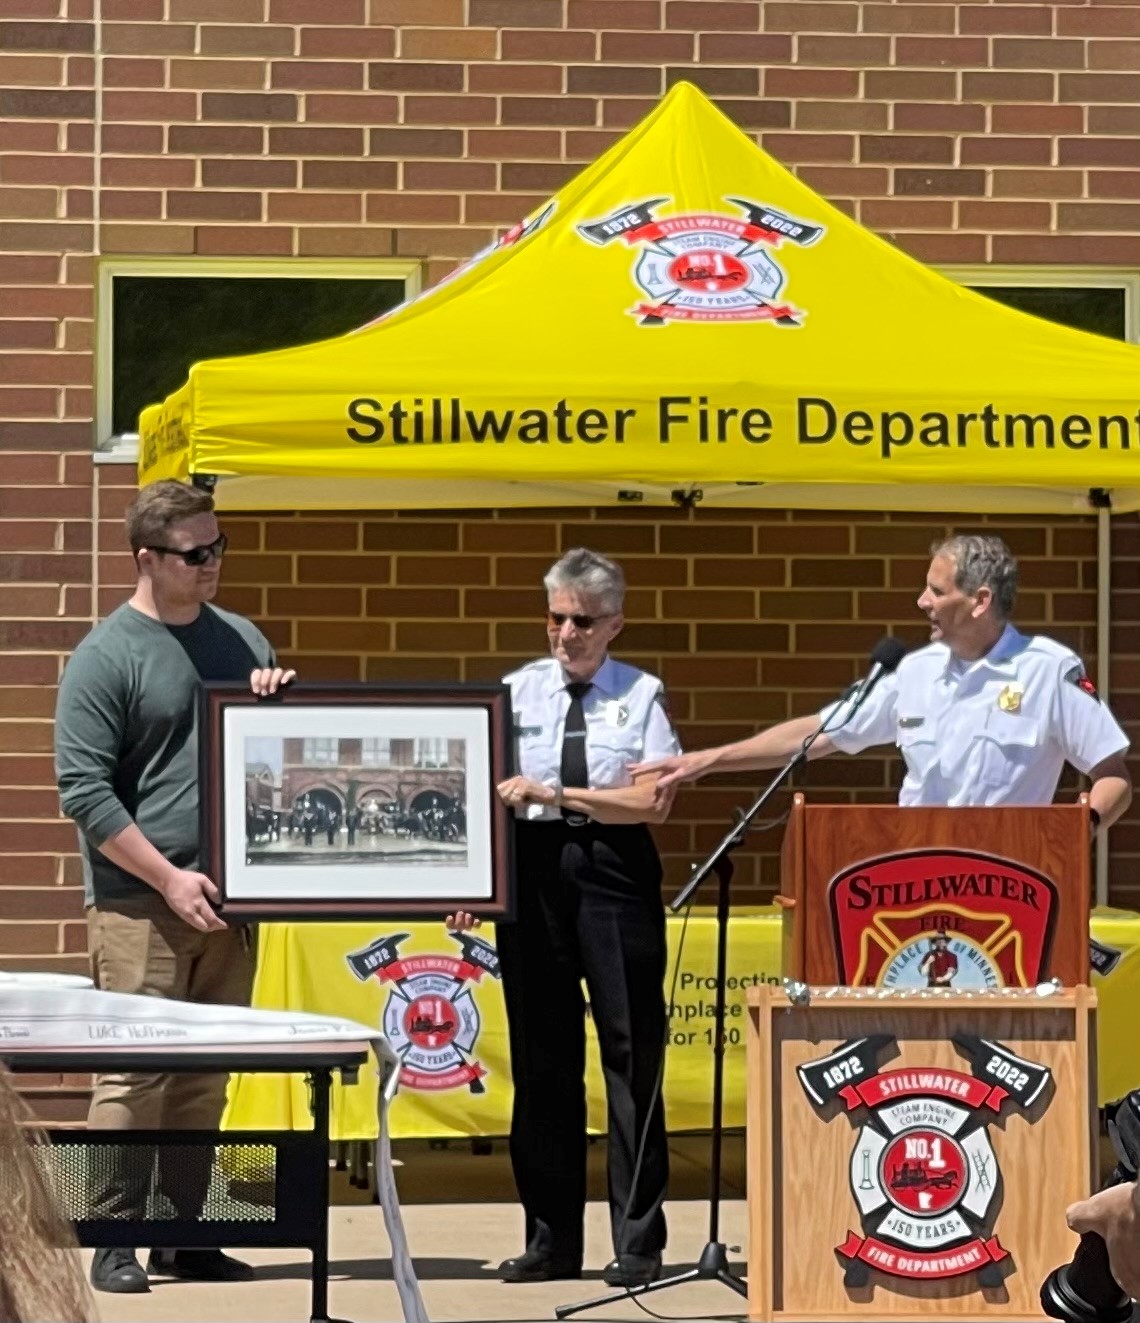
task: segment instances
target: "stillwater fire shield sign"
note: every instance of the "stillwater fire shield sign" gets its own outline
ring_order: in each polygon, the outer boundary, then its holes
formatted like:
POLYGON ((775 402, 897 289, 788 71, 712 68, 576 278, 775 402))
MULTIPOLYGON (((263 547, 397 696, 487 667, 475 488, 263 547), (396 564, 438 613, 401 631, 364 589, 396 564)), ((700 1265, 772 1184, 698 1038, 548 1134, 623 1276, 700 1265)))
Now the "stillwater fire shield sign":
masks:
POLYGON ((1005 986, 1030 986, 1046 978, 1058 900, 1056 887, 1047 876, 1009 860, 968 850, 923 849, 875 858, 847 868, 830 881, 828 891, 839 980, 843 985, 912 988, 996 989, 1005 986))
POLYGON ((657 217, 653 214, 671 201, 667 197, 620 207, 604 219, 577 226, 580 236, 601 247, 619 238, 637 251, 632 277, 647 300, 630 310, 646 326, 660 326, 670 322, 770 321, 782 326, 801 326, 805 312, 778 298, 786 282, 785 272, 773 254, 783 242, 801 246, 812 245, 824 234, 824 227, 810 224, 747 199, 725 198, 740 213, 698 212, 657 217))
POLYGON ((996 1041, 958 1034, 952 1041, 970 1062, 970 1073, 940 1067, 881 1070, 879 1062, 896 1051, 898 1042, 888 1034, 847 1041, 828 1055, 796 1068, 800 1083, 816 1110, 829 1116, 839 1102, 857 1131, 849 1165, 849 1186, 860 1217, 862 1234, 851 1230, 836 1251, 845 1265, 845 1286, 865 1286, 872 1268, 893 1277, 921 1280, 953 1278, 977 1272, 979 1285, 997 1285, 1014 1264, 995 1232, 1001 1174, 987 1128, 1008 1105, 1025 1112, 1043 1098, 1053 1079, 1048 1068, 1020 1057, 996 1041))
POLYGON ((449 933, 461 949, 458 955, 430 953, 401 956, 399 946, 411 936, 407 932, 378 938, 365 948, 345 956, 350 969, 363 982, 374 976, 391 989, 380 1021, 385 1034, 401 1061, 400 1086, 423 1091, 450 1090, 466 1086, 471 1093, 485 1093, 486 1068, 473 1056, 482 1020, 470 985, 479 983, 485 973, 498 980, 501 976, 498 955, 493 945, 467 934, 449 933))

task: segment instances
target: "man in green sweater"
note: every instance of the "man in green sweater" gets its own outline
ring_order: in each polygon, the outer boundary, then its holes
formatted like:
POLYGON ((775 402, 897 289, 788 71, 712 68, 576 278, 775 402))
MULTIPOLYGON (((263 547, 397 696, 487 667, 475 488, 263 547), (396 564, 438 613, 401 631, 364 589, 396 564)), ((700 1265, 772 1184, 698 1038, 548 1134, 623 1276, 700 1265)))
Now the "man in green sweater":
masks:
MULTIPOLYGON (((218 889, 199 868, 198 766, 198 703, 201 680, 247 680, 256 694, 269 695, 295 676, 277 665, 270 643, 251 622, 209 604, 216 594, 226 540, 219 530, 210 493, 178 481, 161 481, 142 489, 127 513, 126 530, 139 575, 133 596, 84 637, 66 666, 59 689, 55 725, 56 774, 63 812, 78 825, 93 978, 100 989, 215 1004, 249 1005, 254 964, 247 931, 226 926, 214 910, 218 889)), ((224 1107, 225 1074, 116 1074, 97 1077, 87 1124, 100 1129, 216 1129, 224 1107)), ((94 1193, 98 1216, 142 1216, 154 1171, 154 1151, 123 1146, 106 1182, 94 1193)), ((216 1249, 153 1251, 148 1266, 155 1273, 199 1280, 246 1280, 251 1268, 216 1249)), ((177 1173, 158 1160, 158 1188, 182 1217, 199 1215, 209 1182, 212 1151, 205 1147, 197 1164, 181 1152, 177 1173)), ((90 1270, 94 1287, 111 1292, 147 1292, 150 1282, 132 1247, 98 1250, 90 1270)))

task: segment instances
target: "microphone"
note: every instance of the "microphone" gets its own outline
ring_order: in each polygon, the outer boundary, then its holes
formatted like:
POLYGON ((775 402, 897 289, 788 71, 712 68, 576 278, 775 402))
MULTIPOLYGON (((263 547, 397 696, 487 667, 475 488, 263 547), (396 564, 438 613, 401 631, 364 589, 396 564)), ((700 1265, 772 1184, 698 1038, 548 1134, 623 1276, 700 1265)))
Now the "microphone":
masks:
POLYGON ((892 674, 898 667, 907 652, 905 645, 899 640, 889 636, 881 639, 875 646, 871 654, 871 666, 867 674, 857 687, 849 702, 848 721, 855 714, 866 700, 875 686, 885 675, 892 674))

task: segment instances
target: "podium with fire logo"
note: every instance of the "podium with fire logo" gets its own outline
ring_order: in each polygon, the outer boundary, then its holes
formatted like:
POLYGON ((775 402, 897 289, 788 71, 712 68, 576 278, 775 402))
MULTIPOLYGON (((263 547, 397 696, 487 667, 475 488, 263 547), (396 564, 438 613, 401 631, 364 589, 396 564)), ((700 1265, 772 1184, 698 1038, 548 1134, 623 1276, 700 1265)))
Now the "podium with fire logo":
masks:
POLYGON ((1063 1221, 1065 1205, 1089 1193, 1095 1160, 1095 994, 1088 986, 964 991, 791 986, 753 988, 748 999, 749 1317, 767 1323, 866 1318, 905 1321, 936 1317, 1041 1320, 1038 1290, 1049 1271, 1070 1259, 1076 1242, 1063 1221))
POLYGON ((784 976, 820 985, 986 989, 1033 985, 1056 977, 1067 987, 1089 983, 1088 925, 1091 902, 1089 809, 1086 795, 1070 806, 981 808, 901 808, 896 806, 810 805, 796 793, 783 845, 781 904, 785 907, 784 976))
POLYGON ((1088 801, 1046 808, 918 808, 809 805, 796 794, 783 848, 784 989, 761 988, 749 999, 749 1112, 750 1310, 755 1319, 982 1317, 1041 1320, 1038 1291, 1047 1273, 1070 1258, 1075 1242, 1062 1216, 1067 1204, 1090 1193, 1095 1151, 1095 996, 1089 983, 1090 838, 1088 801))

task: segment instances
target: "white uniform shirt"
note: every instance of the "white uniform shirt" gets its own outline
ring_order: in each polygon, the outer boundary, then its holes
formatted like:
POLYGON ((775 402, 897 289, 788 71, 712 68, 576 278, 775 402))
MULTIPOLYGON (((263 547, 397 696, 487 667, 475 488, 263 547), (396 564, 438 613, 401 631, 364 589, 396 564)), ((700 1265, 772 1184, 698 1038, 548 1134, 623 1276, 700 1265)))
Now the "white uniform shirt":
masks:
POLYGON ((1108 709, 1089 688, 1081 662, 1074 652, 1042 636, 1026 637, 1009 625, 988 655, 971 663, 954 658, 946 644, 933 643, 906 656, 895 673, 882 679, 852 719, 841 727, 848 697, 824 710, 830 741, 842 752, 856 753, 870 746, 897 743, 908 769, 899 796, 900 805, 993 806, 1051 804, 1065 760, 1084 773, 1109 756, 1127 750, 1130 741, 1108 709))
MULTIPOLYGON (((611 789, 632 785, 629 763, 658 759, 681 752, 666 708, 662 681, 644 671, 607 657, 593 677, 591 688, 582 699, 586 726, 586 755, 590 789, 611 789)), ((559 786, 563 732, 570 703, 566 678, 559 663, 552 657, 530 663, 503 678, 511 688, 517 773, 543 785, 559 786)), ((520 807, 515 815, 532 820, 562 821, 561 809, 554 806, 531 804, 520 807)))

